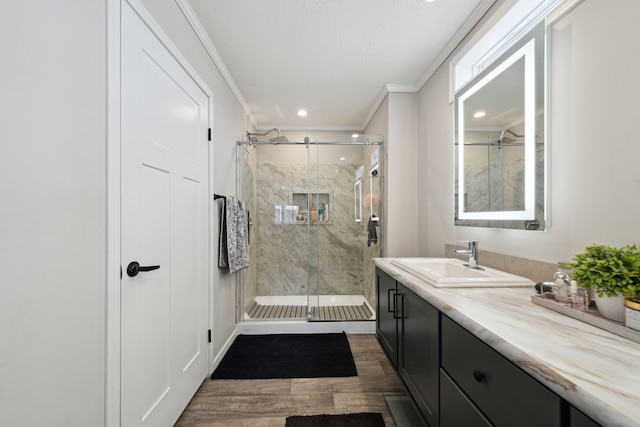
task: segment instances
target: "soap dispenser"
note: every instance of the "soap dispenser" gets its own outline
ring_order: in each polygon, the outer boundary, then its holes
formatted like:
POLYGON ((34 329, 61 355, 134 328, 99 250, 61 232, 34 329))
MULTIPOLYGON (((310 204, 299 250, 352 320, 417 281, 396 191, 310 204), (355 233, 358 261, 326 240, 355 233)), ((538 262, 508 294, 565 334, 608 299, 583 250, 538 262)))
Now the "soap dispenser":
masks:
POLYGON ((570 292, 570 277, 565 272, 561 271, 557 271, 554 275, 554 282, 553 291, 554 297, 557 301, 565 303, 569 300, 570 292))

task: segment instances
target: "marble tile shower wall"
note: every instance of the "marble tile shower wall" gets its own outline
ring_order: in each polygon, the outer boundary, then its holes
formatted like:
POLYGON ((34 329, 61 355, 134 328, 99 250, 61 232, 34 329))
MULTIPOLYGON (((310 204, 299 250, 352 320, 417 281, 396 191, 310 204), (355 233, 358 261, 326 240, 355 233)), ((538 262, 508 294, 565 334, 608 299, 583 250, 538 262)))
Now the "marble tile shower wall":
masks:
MULTIPOLYGON (((366 225, 354 221, 353 179, 358 165, 319 164, 318 189, 320 193, 330 193, 329 221, 319 222, 314 226, 320 237, 308 239, 307 224, 277 224, 275 220, 275 206, 292 205, 292 193, 307 193, 307 164, 288 164, 258 163, 256 169, 256 185, 255 196, 257 207, 252 217, 256 236, 257 260, 256 295, 305 295, 309 292, 322 295, 363 295, 363 248, 366 244, 366 225), (308 258, 308 241, 315 245, 320 257, 320 275, 319 289, 309 289, 307 274, 308 258)), ((318 271, 312 271, 313 277, 318 271)))

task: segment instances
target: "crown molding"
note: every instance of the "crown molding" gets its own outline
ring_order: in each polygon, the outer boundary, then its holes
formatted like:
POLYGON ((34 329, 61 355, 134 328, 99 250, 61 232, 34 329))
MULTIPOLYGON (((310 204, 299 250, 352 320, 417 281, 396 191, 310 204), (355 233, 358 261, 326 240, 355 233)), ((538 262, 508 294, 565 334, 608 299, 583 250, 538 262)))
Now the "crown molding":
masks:
MULTIPOLYGON (((347 126, 321 126, 313 129, 317 130, 336 130, 343 131, 348 130, 363 131, 367 126, 389 93, 417 93, 457 47, 495 2, 497 0, 483 0, 474 10, 444 48, 440 52, 430 66, 415 84, 387 84, 382 88, 365 119, 361 125, 347 126)), ((257 125, 254 115, 244 98, 238 87, 201 23, 188 0, 175 0, 187 20, 239 103, 256 130, 267 130, 275 127, 270 125, 257 125)), ((310 128, 292 126, 279 128, 289 130, 306 130, 310 128)))
POLYGON ((256 131, 266 131, 275 128, 279 129, 281 131, 306 131, 310 132, 317 131, 323 131, 354 132, 361 132, 365 129, 358 125, 351 125, 329 126, 299 126, 277 125, 261 125, 258 127, 256 127, 256 131))
POLYGON ((414 93, 418 91, 417 85, 413 84, 386 84, 385 87, 387 93, 414 93))
POLYGON ((426 83, 440 67, 454 51, 486 13, 496 2, 496 0, 483 0, 474 10, 442 50, 416 83, 415 85, 418 91, 423 87, 426 83))
POLYGON ((210 57, 220 72, 222 76, 242 108, 246 115, 254 126, 256 124, 254 115, 245 100, 237 85, 216 49, 213 43, 196 14, 188 0, 175 0, 178 6, 204 47, 210 57))

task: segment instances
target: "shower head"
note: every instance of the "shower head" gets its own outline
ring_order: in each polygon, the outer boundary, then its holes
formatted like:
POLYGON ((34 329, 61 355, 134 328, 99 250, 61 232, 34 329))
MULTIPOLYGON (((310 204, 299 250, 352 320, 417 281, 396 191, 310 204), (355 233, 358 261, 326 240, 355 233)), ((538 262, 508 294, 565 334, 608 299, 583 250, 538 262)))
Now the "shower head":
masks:
POLYGON ((247 130, 246 134, 250 142, 257 142, 257 138, 254 136, 265 136, 272 132, 273 131, 277 131, 277 137, 271 138, 268 140, 275 143, 282 142, 288 142, 288 139, 284 136, 280 136, 280 131, 277 127, 263 133, 252 133, 248 131, 247 130))
POLYGON ((278 137, 270 138, 269 141, 274 143, 285 142, 289 142, 286 136, 276 136, 278 137))
POLYGON ((515 142, 518 140, 511 138, 507 137, 503 137, 499 139, 499 144, 505 144, 515 142))
POLYGON ((515 142, 515 139, 507 138, 504 137, 505 133, 508 133, 517 138, 521 138, 525 136, 526 135, 519 135, 508 129, 504 129, 501 133, 500 137, 498 141, 498 145, 501 146, 506 143, 515 142))
MULTIPOLYGON (((526 135, 519 135, 508 129, 506 129, 502 131, 500 137, 500 141, 504 142, 505 140, 504 136, 506 132, 517 138, 522 138, 526 135)), ((509 139, 511 140, 509 141, 515 141, 513 140, 509 139)))

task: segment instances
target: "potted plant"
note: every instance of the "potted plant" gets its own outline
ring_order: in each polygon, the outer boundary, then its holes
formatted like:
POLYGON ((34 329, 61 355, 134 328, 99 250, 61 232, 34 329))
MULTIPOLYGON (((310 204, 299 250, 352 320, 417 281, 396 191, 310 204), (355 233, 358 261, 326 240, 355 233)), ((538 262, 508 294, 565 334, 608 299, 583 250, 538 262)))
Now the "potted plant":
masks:
POLYGON ((594 290, 594 299, 599 311, 603 316, 620 322, 624 320, 624 299, 633 297, 640 296, 640 249, 635 245, 627 245, 619 248, 605 245, 594 244, 585 248, 584 252, 576 255, 573 259, 571 277, 578 282, 579 286, 594 290))

